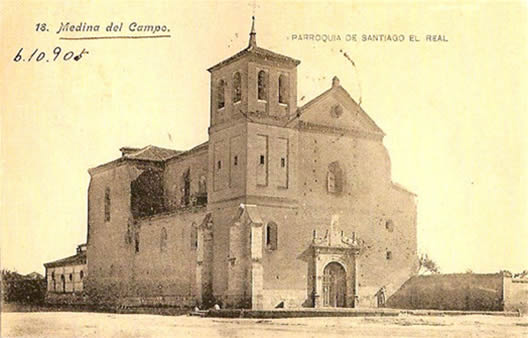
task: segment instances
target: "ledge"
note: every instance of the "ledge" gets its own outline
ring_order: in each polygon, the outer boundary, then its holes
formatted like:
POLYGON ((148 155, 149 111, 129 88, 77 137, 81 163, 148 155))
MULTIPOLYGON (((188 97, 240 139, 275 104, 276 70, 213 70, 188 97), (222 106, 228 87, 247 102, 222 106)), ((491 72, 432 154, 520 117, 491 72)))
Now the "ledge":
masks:
POLYGON ((260 310, 238 309, 226 309, 201 311, 201 315, 205 317, 236 318, 287 318, 310 317, 384 317, 388 316, 395 317, 403 315, 433 316, 487 315, 496 316, 519 317, 521 313, 513 311, 453 311, 431 310, 403 310, 387 308, 300 308, 298 309, 280 309, 260 310))
POLYGON ((188 213, 197 213, 206 210, 208 204, 204 204, 206 205, 193 206, 175 209, 170 211, 166 211, 161 213, 158 213, 153 215, 138 217, 134 219, 138 222, 145 222, 159 219, 166 218, 177 215, 188 213))

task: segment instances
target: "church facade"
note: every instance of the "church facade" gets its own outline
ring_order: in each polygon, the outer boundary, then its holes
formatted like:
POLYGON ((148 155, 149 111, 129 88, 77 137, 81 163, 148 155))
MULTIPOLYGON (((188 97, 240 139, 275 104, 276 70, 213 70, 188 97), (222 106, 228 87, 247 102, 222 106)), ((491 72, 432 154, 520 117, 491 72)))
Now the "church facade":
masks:
POLYGON ((252 27, 248 47, 210 68, 210 117, 209 140, 187 151, 179 151, 150 146, 143 148, 121 148, 121 157, 89 170, 91 178, 88 193, 87 273, 84 282, 84 292, 91 301, 127 305, 169 305, 186 306, 219 304, 223 307, 236 307, 259 309, 309 307, 362 307, 383 306, 386 299, 417 271, 416 210, 415 195, 392 181, 389 155, 383 144, 384 133, 351 97, 335 77, 327 90, 303 106, 297 107, 297 67, 301 61, 256 46, 256 33, 252 27))

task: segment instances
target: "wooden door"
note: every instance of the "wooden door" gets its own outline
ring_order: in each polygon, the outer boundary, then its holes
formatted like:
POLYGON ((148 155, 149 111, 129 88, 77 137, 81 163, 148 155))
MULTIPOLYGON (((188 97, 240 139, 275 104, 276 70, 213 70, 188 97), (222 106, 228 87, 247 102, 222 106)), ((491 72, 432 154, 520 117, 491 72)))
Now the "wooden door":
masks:
POLYGON ((323 305, 327 307, 346 307, 346 273, 342 265, 336 262, 332 262, 326 266, 324 270, 323 281, 323 292, 324 300, 323 305))

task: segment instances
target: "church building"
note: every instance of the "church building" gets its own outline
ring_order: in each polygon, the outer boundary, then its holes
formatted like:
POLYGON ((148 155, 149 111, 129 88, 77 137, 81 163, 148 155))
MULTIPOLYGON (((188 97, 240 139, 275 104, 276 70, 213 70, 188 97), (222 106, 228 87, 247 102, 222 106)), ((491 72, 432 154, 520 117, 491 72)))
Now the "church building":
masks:
POLYGON ((253 21, 247 48, 209 68, 210 78, 210 121, 208 141, 189 150, 181 151, 149 146, 142 148, 121 148, 121 157, 90 169, 88 196, 88 227, 86 257, 87 271, 83 281, 83 292, 90 301, 128 306, 211 306, 260 309, 314 307, 383 307, 386 300, 417 271, 416 196, 392 181, 389 155, 383 143, 384 133, 339 83, 339 79, 334 77, 327 90, 303 106, 297 107, 297 69, 299 60, 259 47, 253 21))

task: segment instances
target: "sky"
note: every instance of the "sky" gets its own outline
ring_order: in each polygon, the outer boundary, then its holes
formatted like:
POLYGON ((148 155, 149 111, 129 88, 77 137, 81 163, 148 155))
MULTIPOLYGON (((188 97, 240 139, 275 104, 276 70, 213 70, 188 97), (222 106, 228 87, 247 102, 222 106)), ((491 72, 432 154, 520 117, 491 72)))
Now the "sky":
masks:
POLYGON ((1 204, 0 266, 24 273, 43 272, 43 263, 74 254, 76 245, 86 241, 88 169, 117 158, 121 146, 141 147, 149 144, 183 150, 207 140, 209 117, 209 74, 205 69, 247 47, 251 16, 255 13, 258 45, 301 60, 298 70, 299 107, 328 88, 335 74, 343 86, 386 133, 384 143, 391 157, 393 179, 418 195, 418 250, 435 260, 443 272, 477 272, 520 271, 528 269, 528 224, 527 141, 523 134, 527 127, 528 14, 526 2, 493 3, 489 2, 350 2, 201 1, 185 4, 178 2, 110 2, 86 1, 70 2, 5 1, 0 4, 0 32, 1 204), (58 39, 98 33, 69 32, 56 34, 61 22, 99 24, 99 35, 109 35, 103 30, 111 23, 123 22, 123 35, 132 21, 142 25, 167 25, 171 38, 131 40, 62 40, 58 39), (52 57, 57 45, 62 53, 56 62, 14 62, 20 48, 25 59, 37 48, 52 57), (403 34, 406 41, 360 41, 363 34, 403 34), (294 40, 293 34, 340 35, 341 41, 294 40), (77 54, 84 48, 90 52, 77 62, 60 59, 70 50, 77 54), (442 35, 447 41, 425 42, 426 35, 442 35), (46 23, 49 32, 36 31, 37 23, 46 23), (358 42, 347 41, 347 34, 357 34, 358 42), (419 42, 408 41, 411 34, 418 36, 419 42), (345 51, 357 67, 353 67, 344 55, 345 51))

